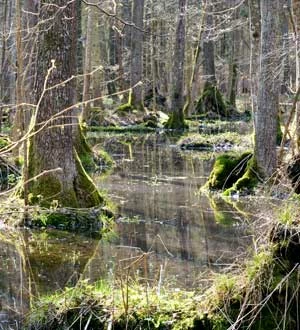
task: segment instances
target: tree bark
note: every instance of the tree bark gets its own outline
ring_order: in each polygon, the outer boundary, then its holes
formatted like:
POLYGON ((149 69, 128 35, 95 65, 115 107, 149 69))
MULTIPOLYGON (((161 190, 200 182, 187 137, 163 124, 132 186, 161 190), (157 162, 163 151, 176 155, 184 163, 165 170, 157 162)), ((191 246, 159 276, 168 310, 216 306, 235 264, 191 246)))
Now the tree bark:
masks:
POLYGON ((40 27, 39 36, 37 74, 35 83, 36 105, 36 111, 33 117, 34 135, 30 141, 28 167, 29 165, 29 182, 28 187, 30 203, 38 203, 43 206, 49 207, 53 201, 57 201, 59 206, 72 207, 91 207, 97 205, 101 202, 101 198, 95 186, 84 170, 76 150, 76 140, 78 141, 79 132, 77 116, 72 108, 75 103, 75 95, 76 91, 74 79, 70 79, 76 72, 77 31, 76 12, 76 2, 67 3, 63 0, 46 0, 41 6, 39 17, 40 27))
MULTIPOLYGON (((291 17, 294 31, 295 55, 295 69, 296 73, 295 80, 295 90, 297 91, 300 85, 300 43, 299 39, 300 35, 300 0, 292 0, 292 13, 291 17)), ((297 139, 296 143, 297 153, 300 153, 300 105, 298 101, 296 104, 296 133, 297 139)))
POLYGON ((251 90, 251 94, 252 112, 254 115, 257 110, 258 91, 259 71, 258 69, 259 67, 260 39, 261 37, 260 4, 260 0, 249 0, 249 5, 250 19, 249 18, 250 26, 250 41, 251 45, 250 60, 250 72, 251 90))
POLYGON ((206 23, 203 39, 203 72, 205 84, 208 84, 214 86, 216 85, 215 64, 215 57, 214 42, 215 41, 211 40, 212 36, 213 25, 213 7, 212 3, 207 4, 206 23))
POLYGON ((144 34, 142 30, 144 29, 144 0, 133 0, 132 9, 132 22, 135 26, 131 30, 131 85, 132 89, 131 102, 132 107, 140 110, 144 110, 143 99, 143 88, 142 84, 143 78, 143 40, 144 34), (142 82, 139 84, 137 83, 142 82))
POLYGON ((7 79, 7 57, 6 59, 7 44, 6 40, 7 36, 6 28, 7 28, 8 6, 8 0, 5 0, 3 4, 2 28, 1 49, 1 71, 0 92, 0 133, 2 129, 3 111, 3 107, 7 100, 5 99, 7 99, 5 91, 5 86, 7 79))
POLYGON ((171 98, 170 103, 171 116, 169 120, 166 125, 167 128, 178 129, 183 129, 185 125, 184 122, 184 115, 183 111, 184 103, 184 75, 185 53, 185 44, 186 12, 187 0, 179 0, 179 13, 177 25, 175 38, 173 58, 171 98))
POLYGON ((261 0, 261 45, 259 83, 258 107, 254 117, 255 131, 255 136, 254 159, 259 175, 263 178, 268 178, 273 175, 277 165, 276 144, 279 97, 279 84, 278 73, 275 72, 278 67, 280 54, 278 50, 280 49, 280 28, 279 15, 280 7, 279 0, 261 0))
POLYGON ((92 7, 88 6, 87 9, 87 24, 86 29, 85 48, 84 63, 84 67, 83 94, 82 98, 83 104, 82 114, 81 118, 82 122, 88 122, 90 115, 91 104, 89 102, 92 97, 91 82, 92 60, 92 36, 93 24, 94 24, 93 20, 94 16, 92 7))

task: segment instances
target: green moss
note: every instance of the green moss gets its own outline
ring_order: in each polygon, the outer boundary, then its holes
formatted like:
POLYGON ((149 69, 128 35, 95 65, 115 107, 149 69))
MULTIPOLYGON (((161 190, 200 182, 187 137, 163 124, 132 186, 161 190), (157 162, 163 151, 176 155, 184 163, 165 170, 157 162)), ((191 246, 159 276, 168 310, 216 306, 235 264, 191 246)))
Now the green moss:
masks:
POLYGON ((73 207, 77 207, 76 197, 73 192, 70 195, 66 194, 62 194, 62 185, 59 179, 51 173, 47 173, 39 177, 32 182, 31 182, 30 186, 29 203, 32 205, 37 204, 43 207, 50 207, 54 199, 55 200, 59 200, 63 206, 66 202, 71 204, 67 206, 73 207))
POLYGON ((81 209, 60 208, 46 211, 42 210, 32 214, 29 220, 28 219, 26 225, 41 227, 48 227, 65 230, 78 232, 83 233, 87 233, 96 237, 100 238, 102 234, 107 232, 108 230, 111 231, 113 221, 113 215, 106 210, 101 208, 81 209), (105 215, 109 214, 109 216, 105 215))
POLYGON ((281 143, 283 135, 281 128, 280 119, 278 115, 277 126, 276 144, 279 146, 281 145, 281 143))
POLYGON ((207 114, 212 113, 222 117, 227 117, 228 115, 227 107, 223 99, 223 97, 219 90, 216 86, 206 82, 203 92, 198 101, 196 107, 196 111, 200 114, 207 114))
POLYGON ((167 129, 183 130, 188 129, 188 127, 184 120, 184 118, 183 113, 173 112, 170 116, 168 120, 165 124, 164 127, 167 129))
MULTIPOLYGON (((69 187, 63 187, 59 177, 54 173, 46 173, 34 179, 28 184, 28 188, 30 195, 30 204, 37 204, 40 206, 48 208, 52 206, 53 201, 57 201, 58 207, 66 207, 79 208, 93 207, 102 203, 103 199, 93 182, 83 167, 83 166, 76 150, 74 150, 74 154, 77 172, 77 176, 74 180, 69 187)), ((41 165, 37 163, 39 159, 35 159, 34 154, 34 147, 31 141, 29 149, 29 157, 33 157, 29 164, 29 177, 32 178, 39 174, 41 165)), ((82 151, 87 151, 88 146, 83 144, 82 151)))
POLYGON ((89 329, 106 329, 109 325, 113 315, 113 328, 116 330, 129 329, 127 330, 140 329, 161 329, 165 330, 172 329, 176 330, 193 329, 202 329, 204 324, 209 326, 209 321, 206 315, 197 310, 198 303, 194 293, 185 291, 181 291, 175 292, 170 290, 166 290, 160 295, 157 294, 155 288, 148 287, 146 294, 144 285, 132 284, 125 287, 112 288, 110 283, 89 285, 85 282, 79 282, 75 288, 68 288, 51 296, 44 297, 37 302, 32 311, 28 316, 26 329, 34 329, 38 325, 40 329, 52 330, 65 329, 72 326, 72 329, 79 329, 80 325, 89 323, 89 329), (129 301, 127 301, 124 293, 128 290, 129 301), (85 309, 88 313, 82 313, 85 309))
POLYGON ((205 186, 211 189, 225 189, 231 187, 245 172, 247 165, 247 161, 251 155, 251 152, 246 152, 241 155, 229 154, 225 154, 218 156, 213 167, 213 169, 205 186))
POLYGON ((86 171, 91 172, 96 170, 97 168, 94 158, 93 150, 91 148, 88 144, 84 135, 81 127, 78 131, 75 141, 75 147, 81 161, 82 165, 86 171))
POLYGON ((130 112, 135 109, 133 107, 130 103, 126 103, 121 105, 117 108, 118 113, 119 112, 130 112))
POLYGON ((255 163, 252 157, 247 163, 246 171, 244 173, 240 178, 236 180, 236 182, 230 188, 223 192, 225 196, 229 196, 238 191, 244 191, 251 192, 257 185, 259 181, 258 179, 257 172, 255 165, 255 163))
POLYGON ((0 149, 7 147, 10 143, 9 138, 7 137, 1 137, 0 140, 0 149))
POLYGON ((133 95, 132 90, 130 90, 128 98, 128 102, 119 106, 117 109, 117 111, 120 113, 124 113, 125 111, 125 113, 133 111, 136 108, 133 105, 133 95))
POLYGON ((93 126, 89 127, 89 131, 96 132, 112 132, 116 133, 135 132, 139 133, 154 132, 156 131, 156 129, 151 127, 147 127, 143 125, 131 125, 129 126, 120 127, 118 126, 109 126, 105 127, 93 126))
POLYGON ((89 323, 91 329, 107 329, 113 316, 113 329, 148 329, 181 330, 204 329, 224 330, 229 328, 242 329, 263 330, 276 329, 295 330, 298 324, 300 291, 299 284, 299 255, 300 243, 299 228, 288 228, 282 225, 274 227, 271 240, 264 246, 258 248, 257 253, 247 261, 241 262, 239 270, 235 268, 235 274, 221 274, 217 275, 211 287, 202 293, 169 290, 167 286, 157 295, 157 288, 147 285, 147 289, 137 281, 130 281, 117 286, 116 282, 101 282, 91 285, 84 281, 77 284, 75 288, 67 288, 50 296, 43 297, 36 301, 32 310, 27 316, 27 324, 25 329, 45 329, 50 330, 65 329, 71 326, 74 329, 79 329, 80 325, 89 323), (285 250, 290 249, 294 250, 296 245, 297 254, 292 255, 285 250))
POLYGON ((77 198, 79 207, 93 207, 100 204, 104 202, 104 200, 92 180, 86 172, 82 165, 79 156, 75 150, 75 158, 78 175, 74 183, 74 190, 76 193, 77 198))

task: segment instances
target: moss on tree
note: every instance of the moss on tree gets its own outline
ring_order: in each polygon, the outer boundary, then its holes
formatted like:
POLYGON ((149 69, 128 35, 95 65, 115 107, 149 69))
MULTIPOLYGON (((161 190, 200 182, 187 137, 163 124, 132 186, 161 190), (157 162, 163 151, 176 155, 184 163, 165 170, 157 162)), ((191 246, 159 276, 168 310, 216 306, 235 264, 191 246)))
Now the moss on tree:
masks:
POLYGON ((224 154, 219 156, 216 160, 208 180, 205 186, 212 190, 219 189, 223 189, 230 188, 238 179, 242 177, 246 170, 247 166, 247 161, 251 156, 251 152, 246 152, 241 155, 229 154, 224 154))
POLYGON ((32 140, 29 148, 29 174, 30 182, 28 183, 29 195, 29 203, 33 205, 36 204, 43 207, 52 207, 53 201, 58 200, 59 206, 76 208, 81 207, 92 207, 96 205, 99 205, 104 201, 98 190, 84 168, 76 150, 74 148, 74 153, 77 175, 71 185, 64 187, 60 176, 63 175, 60 170, 54 171, 42 171, 42 165, 39 161, 37 156, 35 153, 34 142, 32 140))
POLYGON ((188 126, 185 122, 183 113, 179 112, 173 112, 170 116, 168 120, 165 124, 164 127, 167 129, 183 130, 188 128, 188 126))
POLYGON ((74 143, 76 151, 81 161, 82 165, 87 172, 91 172, 96 170, 97 166, 95 162, 93 150, 92 149, 87 142, 82 129, 78 129, 78 133, 76 134, 75 143, 74 143))
POLYGON ((217 115, 221 117, 227 117, 228 115, 227 107, 222 95, 218 88, 214 85, 210 83, 206 83, 202 94, 199 99, 197 103, 196 108, 197 113, 202 114, 210 114, 212 113, 217 115))
POLYGON ((85 170, 76 151, 74 151, 75 155, 76 167, 79 175, 75 178, 74 185, 74 189, 76 193, 77 198, 79 207, 92 207, 101 204, 104 200, 90 177, 85 170))

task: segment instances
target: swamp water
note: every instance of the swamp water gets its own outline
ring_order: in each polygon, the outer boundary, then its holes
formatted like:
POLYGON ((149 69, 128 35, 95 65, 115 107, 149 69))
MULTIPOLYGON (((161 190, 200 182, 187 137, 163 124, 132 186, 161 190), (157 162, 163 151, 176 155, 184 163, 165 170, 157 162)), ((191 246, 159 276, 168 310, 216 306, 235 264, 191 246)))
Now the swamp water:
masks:
POLYGON ((146 281, 151 285, 190 289, 203 286, 207 278, 206 274, 212 271, 222 271, 251 250, 252 238, 247 222, 251 217, 240 213, 220 199, 211 199, 199 193, 199 189, 206 179, 213 165, 213 155, 180 150, 175 144, 176 139, 159 134, 145 135, 113 135, 103 134, 90 134, 90 139, 96 148, 100 146, 110 153, 116 164, 111 173, 105 176, 95 175, 94 180, 101 189, 106 190, 108 196, 116 206, 118 215, 114 234, 109 238, 98 240, 85 236, 53 230, 41 231, 24 230, 11 232, 0 228, 0 329, 23 329, 20 320, 29 310, 31 304, 35 298, 75 284, 80 278, 95 281, 102 279, 111 283, 118 280, 125 272, 137 281, 146 281))

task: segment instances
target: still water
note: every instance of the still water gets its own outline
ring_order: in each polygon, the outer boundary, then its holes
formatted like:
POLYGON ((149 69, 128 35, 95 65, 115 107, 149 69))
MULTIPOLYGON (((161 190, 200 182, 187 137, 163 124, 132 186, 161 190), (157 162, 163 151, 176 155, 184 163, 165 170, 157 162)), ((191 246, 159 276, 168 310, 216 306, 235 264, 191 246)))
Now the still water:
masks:
POLYGON ((219 199, 213 199, 199 193, 199 189, 205 181, 212 167, 214 155, 180 150, 176 145, 176 138, 158 134, 140 136, 136 135, 108 135, 102 134, 91 134, 90 139, 97 150, 100 146, 110 153, 116 164, 112 172, 105 175, 96 174, 94 178, 99 188, 106 191, 108 196, 115 205, 118 215, 114 234, 105 239, 97 240, 84 236, 54 230, 42 231, 31 231, 27 230, 12 232, 4 229, 0 229, 0 329, 21 329, 19 321, 28 310, 34 298, 75 284, 80 279, 116 281, 125 272, 137 280, 147 281, 151 285, 169 286, 190 289, 202 286, 208 273, 214 271, 222 271, 250 251, 252 238, 248 224, 252 217, 237 211, 235 207, 219 199))

